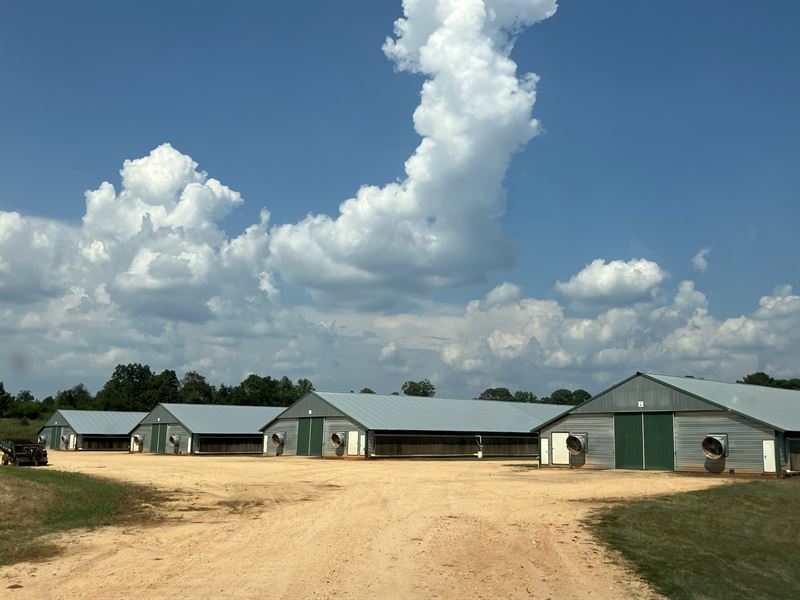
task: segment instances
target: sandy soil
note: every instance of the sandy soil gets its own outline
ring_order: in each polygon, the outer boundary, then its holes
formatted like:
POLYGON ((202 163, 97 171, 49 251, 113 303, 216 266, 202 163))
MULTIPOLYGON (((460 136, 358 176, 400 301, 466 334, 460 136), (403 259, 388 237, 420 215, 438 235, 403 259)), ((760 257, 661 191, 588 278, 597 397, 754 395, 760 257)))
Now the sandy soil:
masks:
POLYGON ((703 488, 723 483, 716 479, 661 473, 614 471, 597 472, 531 468, 528 463, 509 461, 349 461, 297 458, 156 456, 113 453, 52 453, 52 467, 154 485, 168 492, 171 499, 159 508, 167 517, 153 526, 130 529, 116 527, 75 532, 56 538, 64 547, 63 554, 43 562, 18 564, 0 569, 0 598, 112 598, 160 596, 170 598, 335 598, 339 599, 390 598, 652 598, 657 596, 621 565, 617 557, 596 543, 582 524, 594 509, 620 499, 703 488))

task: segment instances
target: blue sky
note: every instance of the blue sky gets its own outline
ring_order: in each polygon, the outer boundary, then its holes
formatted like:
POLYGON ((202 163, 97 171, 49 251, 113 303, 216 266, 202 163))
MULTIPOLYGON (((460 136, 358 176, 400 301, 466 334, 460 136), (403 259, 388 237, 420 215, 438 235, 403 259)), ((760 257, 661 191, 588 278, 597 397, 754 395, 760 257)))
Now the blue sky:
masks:
MULTIPOLYGON (((648 333, 642 347, 635 341, 653 311, 667 306, 686 280, 706 297, 702 309, 716 321, 716 332, 703 334, 712 347, 729 319, 756 317, 760 297, 791 298, 800 287, 800 150, 799 7, 796 2, 728 3, 563 2, 556 13, 522 31, 510 56, 519 74, 539 74, 533 113, 543 131, 520 144, 505 172, 506 205, 494 219, 501 233, 487 233, 488 246, 464 262, 477 261, 508 240, 514 248, 470 272, 463 263, 452 267, 459 280, 443 284, 415 280, 410 266, 370 264, 380 283, 341 280, 354 294, 338 294, 336 281, 322 283, 293 257, 280 258, 275 246, 264 259, 281 302, 257 309, 268 319, 302 319, 302 328, 275 334, 274 322, 257 341, 264 353, 258 365, 244 365, 236 353, 249 353, 244 337, 226 333, 227 356, 188 356, 188 341, 209 331, 174 334, 186 326, 174 312, 158 314, 159 297, 133 304, 113 295, 120 273, 130 273, 131 260, 105 276, 112 302, 131 331, 128 340, 98 340, 74 322, 46 320, 54 300, 71 286, 25 298, 21 271, 6 279, 6 302, 18 322, 28 310, 43 320, 39 339, 13 327, 4 331, 31 344, 26 356, 55 361, 49 381, 0 365, 7 388, 30 387, 48 393, 81 380, 96 384, 107 378, 115 360, 142 360, 164 368, 197 368, 213 378, 235 380, 248 370, 297 376, 310 372, 330 390, 362 386, 356 375, 374 344, 375 387, 396 387, 404 378, 430 376, 454 396, 497 383, 546 393, 555 384, 595 387, 639 368, 635 358, 650 348, 663 348, 682 326, 648 333), (643 321, 577 352, 581 359, 554 359, 566 346, 530 333, 525 349, 475 357, 464 349, 484 344, 493 331, 517 332, 522 325, 464 326, 460 336, 433 346, 374 327, 375 319, 417 318, 419 328, 437 329, 428 320, 455 313, 505 281, 517 287, 507 302, 558 302, 567 318, 601 321, 609 308, 635 310, 643 321), (626 263, 645 258, 661 270, 637 292, 617 294, 619 287, 577 300, 556 288, 597 259, 626 263), (52 330, 73 332, 83 343, 62 351, 75 353, 75 364, 62 365, 45 349, 52 330), (603 346, 634 349, 627 360, 591 367, 603 346), (110 362, 81 370, 81 353, 109 354, 110 362), (146 345, 135 334, 145 316, 153 329, 146 345), (691 257, 708 247, 706 270, 694 268, 691 257), (338 353, 337 364, 322 365, 315 355, 338 353), (275 357, 290 347, 294 362, 275 357), (306 332, 326 327, 321 339, 306 332)), ((366 184, 379 186, 405 178, 404 163, 421 141, 412 118, 426 74, 399 72, 380 48, 403 9, 399 2, 174 3, 30 2, 0 5, 0 210, 77 229, 86 211, 83 193, 109 180, 120 191, 120 167, 166 142, 245 199, 213 222, 231 239, 258 220, 261 208, 270 210, 269 227, 300 223, 308 213, 337 217, 339 204, 366 184)), ((680 369, 723 378, 753 367, 788 373, 800 371, 794 338, 777 340, 783 321, 741 352, 741 359, 722 365, 720 346, 702 356, 662 354, 643 366, 655 370, 680 369)), ((483 225, 472 221, 459 245, 478 247, 483 225)), ((443 220, 460 198, 444 199, 432 220, 443 220)), ((438 278, 451 271, 444 261, 420 267, 438 278)), ((7 245, 0 257, 25 254, 24 247, 7 245)))

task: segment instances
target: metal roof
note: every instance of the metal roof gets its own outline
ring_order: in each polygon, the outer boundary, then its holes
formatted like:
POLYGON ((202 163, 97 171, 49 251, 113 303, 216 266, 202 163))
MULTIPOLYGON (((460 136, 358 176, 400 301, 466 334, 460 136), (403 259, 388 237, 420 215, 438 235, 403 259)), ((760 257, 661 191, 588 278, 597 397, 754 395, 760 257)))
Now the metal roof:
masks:
POLYGON ((165 403, 161 405, 192 433, 209 434, 260 434, 259 428, 276 417, 286 409, 285 407, 222 405, 194 404, 165 403))
POLYGON ((745 384, 721 382, 701 379, 643 373, 647 377, 706 400, 717 405, 782 430, 800 431, 800 391, 745 384))
POLYGON ((126 435, 135 428, 140 421, 146 416, 146 412, 78 410, 58 409, 44 426, 67 425, 80 435, 126 435))
POLYGON ((367 429, 379 430, 483 432, 529 433, 542 423, 566 411, 569 407, 560 405, 479 400, 450 399, 430 397, 321 392, 315 391, 310 393, 321 398, 367 429))

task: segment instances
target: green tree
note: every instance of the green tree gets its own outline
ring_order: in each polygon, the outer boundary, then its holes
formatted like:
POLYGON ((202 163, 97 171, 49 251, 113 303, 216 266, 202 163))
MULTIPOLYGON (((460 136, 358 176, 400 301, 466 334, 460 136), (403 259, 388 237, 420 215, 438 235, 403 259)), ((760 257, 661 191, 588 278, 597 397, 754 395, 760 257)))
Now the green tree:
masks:
POLYGON ((582 389, 578 389, 573 392, 573 398, 574 404, 581 404, 591 399, 591 394, 587 391, 582 389))
POLYGON ((479 399, 485 400, 508 401, 513 401, 513 396, 509 389, 504 387, 498 387, 496 388, 488 388, 479 395, 479 399))
POLYGON ((136 363, 132 363, 125 365, 117 365, 111 377, 97 394, 97 408, 104 410, 149 411, 160 401, 159 397, 155 394, 152 386, 153 374, 149 366, 136 363))
POLYGON ((738 380, 737 383, 741 383, 753 385, 769 386, 773 386, 775 380, 765 372, 756 372, 745 376, 742 380, 738 380))
POLYGON ((0 417, 8 416, 8 412, 11 408, 14 398, 11 394, 6 391, 4 385, 3 381, 0 381, 0 417))
POLYGON ((276 382, 270 377, 262 377, 256 374, 252 374, 247 377, 237 386, 231 392, 231 400, 233 404, 242 405, 247 405, 270 406, 277 405, 278 398, 276 382))
POLYGON ((573 391, 564 388, 560 388, 553 391, 550 396, 542 399, 543 403, 557 404, 562 405, 576 405, 581 403, 592 396, 584 390, 579 390, 573 391))
POLYGON ((197 404, 209 404, 213 402, 214 398, 214 388, 206 380, 204 376, 195 371, 186 372, 180 383, 180 399, 182 403, 197 404))
POLYGON ((15 418, 22 418, 35 419, 39 417, 41 413, 41 405, 36 400, 32 393, 28 390, 21 390, 14 398, 10 408, 8 416, 15 418))
POLYGON ((147 394, 147 402, 154 406, 159 403, 178 403, 181 401, 180 394, 180 382, 175 371, 166 369, 160 373, 151 377, 149 388, 147 394))
POLYGON ((232 404, 232 393, 234 388, 221 383, 219 387, 215 388, 214 397, 214 404, 232 404))
POLYGON ((304 396, 308 393, 314 391, 314 387, 312 383, 309 379, 304 378, 300 378, 297 382, 296 389, 297 400, 298 399, 304 396))
POLYGON ((513 401, 518 402, 532 403, 539 402, 538 398, 533 392, 519 390, 513 394, 513 401))
POLYGON ((434 397, 436 389, 434 384, 427 378, 420 381, 407 381, 402 385, 401 390, 405 396, 412 396, 434 397))
POLYGON ((62 390, 58 392, 53 400, 56 408, 74 409, 85 410, 90 410, 96 407, 95 397, 87 390, 83 383, 81 383, 67 390, 62 390))
POLYGON ((764 372, 758 372, 747 375, 736 383, 774 387, 785 389, 789 389, 800 390, 800 378, 784 379, 776 379, 764 372))
POLYGON ((375 394, 375 391, 368 387, 365 387, 360 390, 360 393, 365 394, 375 394))

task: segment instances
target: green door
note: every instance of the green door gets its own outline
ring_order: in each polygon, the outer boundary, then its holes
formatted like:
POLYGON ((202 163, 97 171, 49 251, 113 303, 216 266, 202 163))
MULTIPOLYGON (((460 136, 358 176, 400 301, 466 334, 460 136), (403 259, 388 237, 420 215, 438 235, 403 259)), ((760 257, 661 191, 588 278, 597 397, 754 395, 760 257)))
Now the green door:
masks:
POLYGON ((310 429, 310 424, 313 419, 307 418, 300 418, 298 421, 298 432, 297 455, 300 456, 309 456, 310 429))
POLYGON ((56 426, 51 428, 50 447, 52 449, 60 449, 61 445, 62 426, 56 426))
POLYGON ((310 431, 309 456, 322 456, 323 440, 323 434, 324 418, 311 418, 310 431))
POLYGON ((155 453, 164 453, 166 448, 167 424, 153 424, 151 428, 150 452, 155 453))
POLYGON ((297 455, 302 456, 322 456, 324 418, 300 418, 298 424, 298 438, 297 455))
POLYGON ((643 442, 642 419, 641 413, 616 413, 614 417, 615 449, 615 462, 617 468, 634 469, 643 469, 643 442))
POLYGON ((645 462, 645 469, 652 470, 674 470, 673 414, 669 413, 643 413, 643 419, 645 462))

